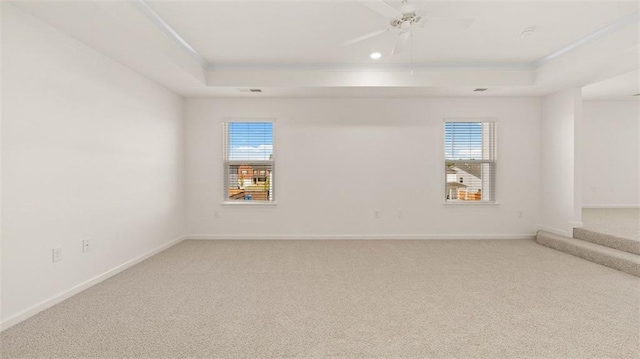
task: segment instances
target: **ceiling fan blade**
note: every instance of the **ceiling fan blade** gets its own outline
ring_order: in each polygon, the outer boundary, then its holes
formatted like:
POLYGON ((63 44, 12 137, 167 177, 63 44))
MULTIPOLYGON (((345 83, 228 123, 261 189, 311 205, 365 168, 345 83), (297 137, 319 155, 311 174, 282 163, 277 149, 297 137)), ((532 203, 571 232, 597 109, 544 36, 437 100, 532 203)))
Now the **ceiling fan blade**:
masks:
POLYGON ((397 10, 381 0, 359 0, 360 3, 368 7, 372 10, 386 17, 393 18, 397 18, 402 17, 402 14, 397 10))
POLYGON ((429 26, 430 27, 436 27, 443 30, 467 30, 472 26, 476 19, 470 18, 436 17, 425 17, 421 22, 420 26, 423 27, 429 26))
POLYGON ((394 55, 401 53, 407 45, 408 42, 410 37, 411 33, 410 31, 405 31, 400 33, 391 54, 394 55))
POLYGON ((372 32, 356 38, 348 41, 342 44, 341 46, 347 46, 379 35, 385 33, 391 29, 389 28, 385 29, 372 32))

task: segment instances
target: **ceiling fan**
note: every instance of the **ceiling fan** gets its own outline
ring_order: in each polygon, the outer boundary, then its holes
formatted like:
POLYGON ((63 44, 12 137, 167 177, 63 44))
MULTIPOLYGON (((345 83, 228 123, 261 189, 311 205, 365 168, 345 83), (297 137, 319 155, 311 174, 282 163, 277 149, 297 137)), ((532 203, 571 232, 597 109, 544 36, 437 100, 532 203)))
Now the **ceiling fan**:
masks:
POLYGON ((399 54, 405 49, 411 37, 413 29, 417 27, 423 27, 426 23, 435 20, 443 20, 452 25, 462 28, 466 28, 472 24, 475 19, 459 18, 438 18, 421 16, 419 9, 407 0, 403 0, 397 9, 391 6, 382 0, 357 0, 362 4, 368 7, 372 10, 390 19, 390 26, 384 29, 378 30, 358 37, 343 43, 342 46, 347 46, 378 36, 389 31, 394 30, 398 32, 398 37, 390 55, 399 54))

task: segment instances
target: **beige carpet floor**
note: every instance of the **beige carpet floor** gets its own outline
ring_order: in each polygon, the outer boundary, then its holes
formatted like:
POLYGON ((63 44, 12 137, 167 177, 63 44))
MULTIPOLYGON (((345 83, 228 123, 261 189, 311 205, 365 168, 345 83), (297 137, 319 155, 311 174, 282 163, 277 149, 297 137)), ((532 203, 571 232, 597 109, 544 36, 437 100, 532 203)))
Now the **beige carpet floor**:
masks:
POLYGON ((593 231, 616 236, 633 240, 640 241, 640 209, 583 209, 582 213, 584 228, 593 231))
POLYGON ((536 244, 533 240, 488 240, 484 241, 186 241, 3 332, 0 336, 1 358, 413 358, 640 358, 640 279, 636 277, 536 244))

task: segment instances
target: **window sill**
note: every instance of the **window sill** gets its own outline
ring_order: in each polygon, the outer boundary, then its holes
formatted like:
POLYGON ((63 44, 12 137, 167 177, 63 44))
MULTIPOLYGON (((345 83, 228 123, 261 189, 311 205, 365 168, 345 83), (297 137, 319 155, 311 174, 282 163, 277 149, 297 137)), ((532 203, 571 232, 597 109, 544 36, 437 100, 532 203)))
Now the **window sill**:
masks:
POLYGON ((248 200, 246 201, 223 201, 222 204, 224 206, 258 206, 256 207, 265 206, 276 206, 277 202, 273 201, 269 202, 263 201, 256 201, 248 200))
POLYGON ((499 202, 485 202, 461 201, 459 202, 447 202, 443 203, 443 206, 448 207, 494 207, 499 206, 499 202))

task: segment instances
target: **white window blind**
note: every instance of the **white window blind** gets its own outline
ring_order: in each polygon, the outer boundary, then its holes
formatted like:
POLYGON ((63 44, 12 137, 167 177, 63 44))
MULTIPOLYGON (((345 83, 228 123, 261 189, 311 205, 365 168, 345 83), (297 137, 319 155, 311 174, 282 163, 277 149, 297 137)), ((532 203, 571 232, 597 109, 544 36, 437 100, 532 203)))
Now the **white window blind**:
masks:
POLYGON ((224 164, 225 201, 246 201, 269 202, 274 200, 274 169, 273 146, 273 122, 224 122, 224 142, 223 146, 224 164))
POLYGON ((445 197, 447 202, 469 203, 474 202, 495 202, 496 198, 497 136, 497 124, 493 122, 445 122, 445 197))

